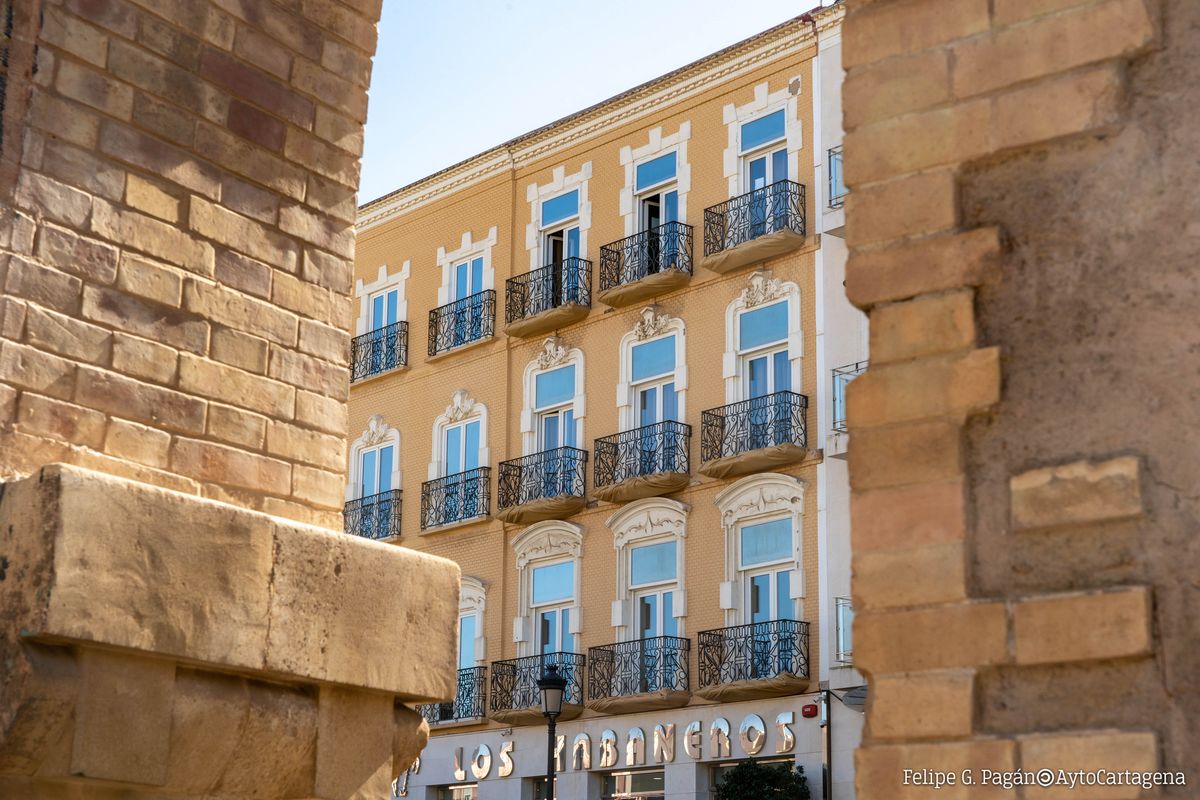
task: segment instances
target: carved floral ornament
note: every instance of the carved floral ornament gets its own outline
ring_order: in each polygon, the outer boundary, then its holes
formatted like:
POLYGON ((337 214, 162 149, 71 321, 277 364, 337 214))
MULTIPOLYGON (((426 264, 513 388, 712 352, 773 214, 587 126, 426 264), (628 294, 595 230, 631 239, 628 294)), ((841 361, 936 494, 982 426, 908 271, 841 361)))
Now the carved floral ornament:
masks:
POLYGON ((463 419, 471 414, 476 404, 474 400, 470 397, 466 389, 458 389, 453 393, 451 403, 447 408, 445 414, 448 421, 452 423, 463 419))
POLYGON ((782 296, 786 293, 782 281, 772 277, 768 271, 758 271, 749 276, 749 284, 741 293, 741 301, 745 308, 751 308, 782 296))
POLYGON ((531 562, 546 558, 568 555, 576 559, 581 555, 582 534, 578 529, 562 527, 563 523, 559 523, 554 527, 539 527, 533 526, 515 540, 512 545, 517 557, 516 564, 518 570, 522 570, 531 562))
POLYGON ((537 362, 539 369, 547 369, 561 365, 568 360, 568 348, 560 337, 548 337, 543 343, 542 351, 537 355, 537 362))
POLYGON ((794 513, 802 513, 805 484, 801 479, 773 473, 763 473, 741 479, 720 493, 715 499, 720 510, 723 526, 729 528, 740 520, 772 512, 790 511, 794 513))
POLYGON ((363 436, 362 441, 363 446, 372 446, 382 443, 387 437, 390 429, 381 415, 373 415, 368 419, 366 431, 363 436))
POLYGON ((633 331, 637 340, 642 341, 656 336, 664 332, 673 318, 656 305, 645 307, 641 312, 641 319, 635 324, 633 331))
POLYGON ((639 508, 635 505, 621 510, 609 518, 606 523, 614 533, 614 547, 619 550, 631 542, 643 539, 667 535, 686 537, 687 533, 686 524, 688 505, 660 498, 643 501, 648 507, 639 508))

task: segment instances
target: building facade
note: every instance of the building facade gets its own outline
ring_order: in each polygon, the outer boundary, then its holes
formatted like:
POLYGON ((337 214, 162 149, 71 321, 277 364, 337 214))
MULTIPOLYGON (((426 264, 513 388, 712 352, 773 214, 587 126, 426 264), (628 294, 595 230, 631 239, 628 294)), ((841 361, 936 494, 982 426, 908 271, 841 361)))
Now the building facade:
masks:
POLYGON ((450 558, 462 566, 457 696, 423 709, 434 733, 418 764, 397 782, 395 793, 424 800, 541 797, 548 743, 536 681, 551 664, 568 680, 556 746, 559 798, 708 798, 723 769, 749 757, 803 765, 815 797, 853 797, 853 750, 861 735, 862 677, 853 667, 844 387, 866 360, 865 319, 845 301, 840 168, 840 4, 804 15, 591 108, 484 153, 361 207, 358 225, 346 531, 450 558))

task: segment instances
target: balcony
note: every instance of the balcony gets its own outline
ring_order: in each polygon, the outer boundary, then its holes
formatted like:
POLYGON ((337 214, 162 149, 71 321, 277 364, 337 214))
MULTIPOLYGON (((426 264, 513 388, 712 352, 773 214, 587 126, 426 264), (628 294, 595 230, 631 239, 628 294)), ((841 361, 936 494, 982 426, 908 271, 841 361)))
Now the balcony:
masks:
POLYGON ((426 530, 485 517, 490 513, 490 467, 482 467, 422 483, 421 507, 421 529, 426 530))
POLYGON ((371 539, 381 540, 399 536, 401 520, 401 490, 391 490, 346 502, 343 511, 345 533, 371 539))
POLYGON ((806 235, 805 186, 784 180, 747 193, 705 210, 703 267, 719 273, 724 273, 794 251, 804 244, 806 235))
POLYGON ((679 222, 669 222, 659 226, 604 246, 600 250, 600 288, 597 298, 613 308, 637 303, 682 287, 690 280, 692 273, 692 227, 679 222))
POLYGON ((832 392, 833 398, 832 431, 838 433, 846 433, 848 429, 847 423, 846 388, 853 380, 867 370, 868 361, 861 361, 852 364, 837 368, 832 371, 832 392))
POLYGON ((431 726, 482 720, 485 716, 485 691, 486 667, 481 666, 459 670, 457 674, 456 693, 453 701, 444 703, 424 704, 419 707, 419 712, 431 726))
POLYGON ((585 667, 585 657, 578 653, 556 652, 496 662, 492 663, 489 718, 506 725, 544 724, 541 706, 541 695, 537 683, 549 665, 556 665, 560 674, 567 682, 564 694, 562 712, 558 720, 569 720, 578 717, 584 708, 583 675, 585 667))
POLYGON ((351 382, 357 382, 407 365, 408 325, 406 321, 401 321, 353 338, 351 345, 351 382))
POLYGON ((505 331, 509 336, 524 337, 550 332, 587 317, 591 304, 591 262, 581 258, 573 257, 508 279, 506 283, 506 320, 505 331))
POLYGON ((429 316, 428 356, 432 357, 493 336, 495 312, 495 290, 486 290, 431 310, 429 316))
POLYGON ((808 456, 806 417, 808 399, 805 395, 782 391, 702 412, 701 459, 700 473, 710 477, 719 478, 743 475, 801 462, 808 456))
POLYGON ((685 706, 691 699, 689 665, 690 639, 675 637, 655 637, 590 648, 588 654, 588 708, 601 713, 622 713, 658 710, 685 706))
POLYGON ((808 623, 792 620, 777 620, 699 632, 698 637, 698 662, 700 686, 695 693, 705 699, 721 702, 755 699, 797 694, 806 690, 810 685, 808 623))
POLYGON ((589 453, 572 447, 563 447, 503 462, 499 464, 498 485, 498 519, 515 524, 526 524, 551 519, 564 519, 582 510, 585 505, 585 467, 589 453))
POLYGON ((593 492, 597 498, 609 502, 624 502, 641 498, 668 494, 686 487, 690 481, 689 452, 691 429, 689 425, 673 421, 666 421, 594 440, 595 458, 593 492))

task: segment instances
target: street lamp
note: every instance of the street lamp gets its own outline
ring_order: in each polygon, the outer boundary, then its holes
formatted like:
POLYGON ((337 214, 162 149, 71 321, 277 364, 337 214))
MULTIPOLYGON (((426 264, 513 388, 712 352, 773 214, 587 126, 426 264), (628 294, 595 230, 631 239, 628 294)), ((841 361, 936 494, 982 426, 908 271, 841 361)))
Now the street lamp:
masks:
POLYGON ((543 715, 548 719, 547 778, 545 800, 552 800, 554 793, 553 789, 556 769, 555 755, 556 735, 556 719, 562 711, 564 693, 567 683, 566 679, 559 674, 557 665, 550 664, 537 684, 541 694, 543 715))

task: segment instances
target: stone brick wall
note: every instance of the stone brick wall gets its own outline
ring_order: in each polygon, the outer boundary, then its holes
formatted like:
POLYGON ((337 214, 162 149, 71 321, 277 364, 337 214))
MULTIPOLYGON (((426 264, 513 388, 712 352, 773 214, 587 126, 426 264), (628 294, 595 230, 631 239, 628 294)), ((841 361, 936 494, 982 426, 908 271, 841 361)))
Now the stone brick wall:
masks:
POLYGON ((349 303, 355 200, 370 63, 381 0, 310 0, 287 7, 255 0, 188 2, 136 0, 31 0, 17 4, 8 75, 0 201, 0 477, 21 476, 50 461, 68 462, 308 522, 338 527, 345 455, 349 303))
MULTIPOLYGON (((1195 201, 1200 6, 1181 0, 850 0, 845 31, 846 176, 849 184, 847 293, 871 318, 872 367, 849 390, 857 662, 872 678, 866 737, 857 759, 859 798, 928 797, 931 788, 903 784, 902 769, 1162 769, 1200 775, 1195 725, 1200 654, 1194 621, 1200 606, 1200 553, 1194 538, 1197 469, 1185 446, 1195 414, 1196 274, 1195 201)), ((1066 788, 1010 790, 954 787, 939 797, 1068 797, 1066 788)), ((1141 797, 1139 787, 1075 791, 1088 797, 1141 797)), ((1194 796, 1194 787, 1163 789, 1164 796, 1194 796)))

